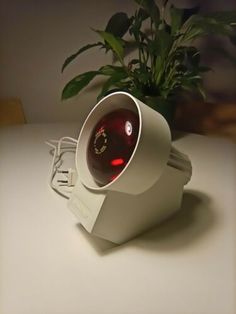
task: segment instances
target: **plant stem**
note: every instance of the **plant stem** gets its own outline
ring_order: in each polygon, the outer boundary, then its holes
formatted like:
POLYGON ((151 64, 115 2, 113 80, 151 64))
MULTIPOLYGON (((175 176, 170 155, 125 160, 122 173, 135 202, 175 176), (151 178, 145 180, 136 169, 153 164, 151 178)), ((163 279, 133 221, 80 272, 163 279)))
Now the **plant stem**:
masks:
POLYGON ((161 21, 162 29, 164 27, 165 19, 165 9, 168 2, 168 0, 164 0, 161 7, 161 21))

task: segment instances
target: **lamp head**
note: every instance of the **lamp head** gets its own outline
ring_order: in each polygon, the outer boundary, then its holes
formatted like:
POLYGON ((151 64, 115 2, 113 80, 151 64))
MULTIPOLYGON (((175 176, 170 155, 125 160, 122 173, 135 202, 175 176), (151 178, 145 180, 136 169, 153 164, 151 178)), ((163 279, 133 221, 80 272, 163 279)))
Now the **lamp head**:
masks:
POLYGON ((89 114, 81 130, 78 142, 76 157, 76 163, 78 172, 81 180, 86 187, 96 191, 111 190, 134 194, 138 194, 143 192, 152 186, 158 179, 166 166, 171 147, 171 137, 169 127, 165 119, 159 114, 129 94, 124 92, 115 92, 102 99, 89 114))

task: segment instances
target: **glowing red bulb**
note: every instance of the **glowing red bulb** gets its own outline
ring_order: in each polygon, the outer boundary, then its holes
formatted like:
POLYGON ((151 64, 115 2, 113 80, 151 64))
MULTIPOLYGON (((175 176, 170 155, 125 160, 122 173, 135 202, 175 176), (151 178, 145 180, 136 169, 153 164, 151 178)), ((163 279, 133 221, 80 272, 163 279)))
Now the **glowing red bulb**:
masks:
POLYGON ((124 164, 124 160, 121 158, 117 158, 119 159, 114 159, 111 161, 111 165, 114 166, 119 166, 124 164))
POLYGON ((96 125, 91 134, 87 151, 87 160, 89 169, 95 181, 101 186, 105 185, 114 180, 122 171, 127 164, 134 150, 137 140, 139 128, 139 119, 136 113, 127 109, 120 109, 111 112, 104 116, 96 125))

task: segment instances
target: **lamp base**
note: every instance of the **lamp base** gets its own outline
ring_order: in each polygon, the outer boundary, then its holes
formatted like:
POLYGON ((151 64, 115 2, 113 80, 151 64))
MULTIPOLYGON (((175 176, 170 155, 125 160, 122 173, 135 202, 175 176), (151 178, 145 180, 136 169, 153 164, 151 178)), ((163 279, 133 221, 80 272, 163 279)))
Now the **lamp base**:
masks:
POLYGON ((143 193, 136 195, 127 194, 122 192, 109 191, 95 192, 87 188, 78 180, 70 198, 68 205, 73 212, 78 217, 79 221, 89 233, 105 239, 117 244, 121 244, 129 240, 155 226, 168 217, 180 208, 183 192, 183 186, 186 183, 181 171, 170 166, 166 166, 165 170, 157 182, 149 189, 143 193))

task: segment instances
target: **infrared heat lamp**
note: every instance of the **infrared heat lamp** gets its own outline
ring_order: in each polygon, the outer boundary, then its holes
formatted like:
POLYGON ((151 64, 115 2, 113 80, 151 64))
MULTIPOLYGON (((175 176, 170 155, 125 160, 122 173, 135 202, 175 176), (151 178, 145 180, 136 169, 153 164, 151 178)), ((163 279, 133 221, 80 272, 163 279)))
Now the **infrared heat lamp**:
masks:
POLYGON ((115 92, 102 99, 89 114, 83 125, 80 133, 76 150, 76 167, 78 178, 68 203, 69 208, 73 211, 84 228, 91 234, 108 240, 115 243, 120 244, 138 235, 155 226, 168 217, 180 208, 183 192, 183 188, 191 178, 192 171, 190 159, 171 145, 171 135, 169 127, 164 117, 126 92, 115 92))

